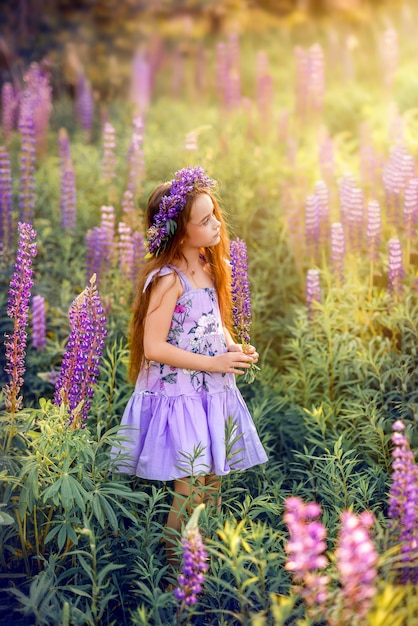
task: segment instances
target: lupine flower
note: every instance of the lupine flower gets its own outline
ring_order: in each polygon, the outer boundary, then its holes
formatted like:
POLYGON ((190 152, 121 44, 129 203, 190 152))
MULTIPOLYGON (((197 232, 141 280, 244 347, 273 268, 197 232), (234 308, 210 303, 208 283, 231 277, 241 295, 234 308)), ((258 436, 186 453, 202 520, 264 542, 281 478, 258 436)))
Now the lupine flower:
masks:
POLYGON ((341 527, 335 551, 336 565, 340 575, 341 591, 343 598, 343 612, 341 618, 347 624, 351 623, 353 615, 363 621, 371 605, 372 599, 376 592, 376 586, 377 572, 376 565, 378 557, 375 547, 369 536, 369 530, 376 520, 371 512, 365 511, 357 515, 348 511, 343 511, 341 515, 341 527))
POLYGON ((137 213, 135 208, 134 196, 132 192, 129 188, 123 193, 122 206, 123 217, 126 224, 133 228, 138 224, 138 220, 137 213))
POLYGON ((205 505, 202 503, 195 508, 191 517, 184 530, 182 540, 183 552, 181 573, 178 577, 178 586, 174 591, 174 596, 187 606, 194 605, 197 603, 197 596, 202 590, 202 586, 205 579, 205 573, 208 569, 207 558, 207 553, 203 543, 198 525, 198 518, 205 505))
POLYGON ((361 189, 355 186, 351 188, 349 204, 348 204, 346 216, 348 228, 350 244, 351 249, 358 252, 362 246, 364 227, 364 202, 363 193, 361 189))
POLYGON ((321 301, 320 274, 318 269, 310 269, 307 271, 306 284, 306 300, 308 311, 308 315, 309 319, 313 319, 316 313, 315 304, 321 301))
POLYGON ((395 238, 391 238, 388 243, 389 247, 389 265, 388 269, 389 289, 390 292, 393 297, 400 295, 402 288, 402 280, 404 272, 403 268, 402 251, 399 239, 395 238))
POLYGON ((133 265, 134 257, 134 247, 132 229, 123 222, 118 222, 118 232, 119 240, 117 244, 119 259, 119 268, 123 276, 128 279, 132 279, 134 269, 133 265))
POLYGON ((346 172, 343 177, 338 183, 339 198, 340 202, 341 212, 341 221, 345 227, 348 223, 348 214, 351 200, 352 192, 355 187, 355 179, 351 173, 346 172))
POLYGON ((34 129, 34 134, 38 152, 45 152, 50 115, 52 110, 52 91, 49 74, 37 63, 32 63, 29 68, 24 77, 26 87, 22 98, 29 100, 31 106, 34 129))
POLYGON ((332 271, 338 278, 341 283, 344 278, 344 268, 345 246, 345 239, 343 226, 340 222, 332 223, 331 230, 331 255, 332 271))
POLYGON ((115 147, 116 149, 115 131, 114 127, 108 122, 104 123, 103 136, 103 148, 102 169, 104 181, 108 183, 112 182, 116 175, 115 169, 116 165, 115 158, 115 147))
POLYGON ((11 166, 9 156, 7 152, 3 146, 0 146, 0 243, 7 247, 11 244, 12 234, 12 183, 11 166))
POLYGON ((68 134, 65 128, 60 128, 58 134, 58 150, 59 154, 60 166, 63 167, 65 162, 72 159, 71 155, 71 151, 69 139, 68 134))
POLYGON ((75 427, 79 426, 87 419, 96 380, 99 374, 99 365, 106 335, 106 320, 96 285, 96 279, 94 275, 90 280, 90 284, 85 289, 72 303, 69 313, 71 332, 67 344, 58 380, 55 387, 54 402, 58 407, 63 403, 68 407, 70 415, 70 422, 75 427))
POLYGON ((415 228, 418 212, 418 178, 411 178, 404 190, 403 224, 407 238, 414 238, 415 228))
POLYGON ((334 146, 332 138, 328 134, 323 137, 319 144, 319 158, 321 173, 323 178, 327 181, 332 181, 334 178, 335 167, 334 150, 334 146))
POLYGON ((25 354, 27 339, 26 329, 28 322, 28 317, 31 289, 33 285, 33 278, 32 257, 36 256, 37 250, 35 239, 36 233, 30 224, 19 222, 18 227, 19 235, 17 255, 12 278, 10 284, 7 314, 14 322, 13 333, 5 335, 6 359, 5 373, 10 376, 10 381, 5 388, 5 403, 8 410, 14 415, 22 407, 22 398, 19 393, 24 381, 25 365, 25 354))
POLYGON ((100 226, 102 233, 102 247, 101 251, 103 256, 103 264, 105 269, 109 269, 111 265, 116 251, 115 244, 115 211, 113 206, 102 205, 100 210, 101 212, 101 221, 100 226))
POLYGON ((323 180, 320 180, 315 183, 315 196, 317 197, 319 205, 320 234, 320 239, 323 243, 328 239, 329 235, 329 199, 328 188, 326 184, 323 180))
POLYGON ((30 104, 25 104, 24 109, 27 113, 21 112, 19 124, 19 129, 21 136, 20 176, 19 193, 19 200, 20 218, 22 222, 31 221, 33 217, 35 202, 35 184, 34 175, 36 157, 33 115, 30 104))
POLYGON ((142 116, 138 115, 133 119, 133 129, 129 151, 128 158, 129 169, 128 182, 128 188, 134 196, 141 185, 145 177, 145 159, 143 150, 144 134, 144 122, 142 116))
POLYGON ((152 73, 151 64, 142 50, 138 50, 135 54, 133 58, 131 77, 131 99, 135 106, 137 113, 144 114, 147 110, 151 101, 152 83, 152 73))
POLYGON ((285 501, 285 513, 283 518, 288 527, 290 537, 285 546, 285 550, 288 556, 285 566, 286 570, 291 572, 294 584, 306 603, 308 607, 324 605, 328 597, 328 588, 329 578, 322 571, 328 564, 328 560, 324 553, 326 549, 325 539, 328 532, 321 522, 317 520, 321 513, 321 507, 315 503, 306 504, 298 497, 288 497, 285 501))
POLYGON ((324 56, 322 48, 319 44, 315 44, 310 47, 309 54, 309 99, 311 110, 318 112, 322 111, 324 99, 325 86, 324 65, 324 56))
POLYGON ((101 227, 95 227, 88 230, 85 237, 86 253, 86 275, 88 281, 90 276, 95 275, 98 284, 102 278, 103 270, 102 268, 103 264, 102 246, 103 238, 101 227))
POLYGON ((321 208, 318 196, 315 193, 314 195, 310 195, 306 198, 305 209, 305 237, 308 250, 314 260, 318 255, 320 232, 320 226, 321 208))
POLYGON ((80 72, 76 85, 76 115, 79 123, 86 133, 89 140, 91 136, 94 112, 94 102, 92 89, 90 83, 84 74, 80 72))
POLYGON ((33 346, 38 352, 42 352, 46 346, 46 320, 45 299, 40 295, 35 295, 32 300, 32 340, 33 346))
POLYGON ((16 125, 18 98, 11 82, 5 82, 2 87, 1 102, 2 100, 2 127, 5 144, 9 142, 13 131, 16 125))
POLYGON ((397 420, 393 425, 392 441, 395 447, 392 452, 393 459, 392 466, 392 481, 388 500, 389 504, 388 515, 391 520, 390 526, 393 543, 400 545, 401 561, 398 568, 400 579, 403 584, 410 582, 417 584, 418 578, 418 468, 408 440, 404 433, 405 425, 401 420, 397 420))
POLYGON ((377 201, 370 201, 367 206, 367 244, 370 260, 373 261, 377 260, 379 246, 381 237, 381 215, 380 206, 377 201))
POLYGON ((250 343, 251 310, 250 289, 248 275, 247 252, 245 241, 238 239, 231 241, 230 247, 232 283, 231 282, 232 301, 233 307, 232 311, 234 328, 239 339, 244 344, 250 343))

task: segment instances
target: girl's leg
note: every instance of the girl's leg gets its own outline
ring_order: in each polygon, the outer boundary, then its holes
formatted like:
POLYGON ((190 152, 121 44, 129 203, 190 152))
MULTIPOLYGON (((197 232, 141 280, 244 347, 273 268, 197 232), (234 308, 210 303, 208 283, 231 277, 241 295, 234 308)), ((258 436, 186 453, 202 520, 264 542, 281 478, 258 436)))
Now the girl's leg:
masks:
POLYGON ((210 505, 216 507, 218 511, 221 509, 222 499, 221 495, 222 477, 218 476, 214 474, 210 474, 205 477, 205 486, 204 501, 210 505))
POLYGON ((179 562, 175 549, 178 544, 178 537, 181 530, 184 517, 186 512, 190 512, 194 507, 202 501, 201 487, 205 484, 205 476, 194 478, 186 477, 183 479, 174 480, 174 489, 175 493, 170 511, 169 512, 166 524, 166 548, 167 562, 174 568, 178 566, 179 562))

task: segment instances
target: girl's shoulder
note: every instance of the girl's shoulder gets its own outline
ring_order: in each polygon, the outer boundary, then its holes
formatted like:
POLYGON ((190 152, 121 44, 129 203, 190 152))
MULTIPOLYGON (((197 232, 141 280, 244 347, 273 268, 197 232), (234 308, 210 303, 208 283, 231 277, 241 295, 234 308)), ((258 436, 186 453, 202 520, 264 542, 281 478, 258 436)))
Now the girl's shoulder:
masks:
POLYGON ((184 276, 178 268, 174 265, 169 265, 158 268, 151 271, 146 278, 143 289, 144 293, 146 290, 156 277, 161 278, 170 275, 174 275, 175 279, 174 283, 180 283, 184 291, 186 281, 184 276))

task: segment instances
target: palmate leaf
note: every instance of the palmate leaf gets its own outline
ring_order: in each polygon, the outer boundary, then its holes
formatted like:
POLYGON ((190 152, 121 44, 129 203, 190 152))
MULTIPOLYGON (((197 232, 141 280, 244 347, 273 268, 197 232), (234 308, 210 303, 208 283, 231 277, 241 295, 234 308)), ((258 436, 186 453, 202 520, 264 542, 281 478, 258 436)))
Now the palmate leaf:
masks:
POLYGON ((90 497, 90 495, 76 479, 69 473, 65 473, 60 476, 52 485, 48 486, 42 494, 42 498, 44 503, 51 499, 56 506, 61 504, 65 510, 71 510, 75 503, 84 513, 86 506, 86 504, 90 497))

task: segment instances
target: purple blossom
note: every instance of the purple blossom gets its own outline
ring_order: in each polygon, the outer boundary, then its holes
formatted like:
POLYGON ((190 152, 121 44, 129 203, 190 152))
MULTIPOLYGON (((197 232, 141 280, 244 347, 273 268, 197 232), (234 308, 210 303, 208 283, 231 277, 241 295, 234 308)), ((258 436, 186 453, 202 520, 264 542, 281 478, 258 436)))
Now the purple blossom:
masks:
POLYGON ((6 144, 11 140, 12 133, 16 126, 18 99, 18 97, 11 82, 5 82, 2 87, 1 99, 2 101, 2 125, 4 140, 6 144))
POLYGON ((135 106, 136 110, 139 114, 145 113, 149 107, 152 91, 152 67, 150 62, 146 57, 142 50, 138 50, 135 54, 133 58, 131 77, 131 99, 135 106))
POLYGON ((119 259, 119 268, 122 276, 128 279, 132 279, 134 272, 134 246, 132 229, 123 222, 118 222, 118 232, 119 240, 117 244, 119 259))
POLYGON ((153 225, 147 230, 147 236, 149 253, 158 256, 165 248, 168 241, 177 229, 176 219, 180 213, 185 207, 189 193, 197 188, 208 189, 212 188, 216 183, 206 175, 202 167, 198 166, 194 167, 191 166, 177 171, 171 185, 169 194, 163 197, 160 204, 159 210, 153 219, 153 225))
POLYGON ((140 187, 145 177, 145 159, 143 150, 144 134, 144 121, 142 116, 138 115, 133 120, 133 129, 128 156, 129 171, 128 180, 128 188, 134 196, 140 187))
POLYGON ((417 584, 418 580, 418 569, 417 565, 418 555, 418 468, 408 440, 404 433, 405 425, 401 420, 397 420, 393 425, 392 441, 394 445, 392 453, 393 458, 392 467, 391 485, 388 500, 389 504, 388 515, 391 521, 390 526, 392 537, 392 543, 400 545, 401 556, 400 563, 397 567, 400 579, 403 584, 410 582, 417 584))
POLYGON ((331 230, 331 255, 332 271, 338 278, 341 283, 344 278, 344 268, 345 246, 345 239, 343 226, 340 222, 332 223, 331 230))
POLYGON ((249 344, 250 340, 251 314, 251 302, 250 289, 248 275, 247 250, 245 242, 237 238, 230 243, 231 266, 231 275, 232 311, 234 328, 238 338, 244 344, 249 344))
POLYGON ((28 322, 28 317, 31 289, 33 285, 33 278, 32 257, 36 256, 37 250, 35 239, 36 233, 30 224, 19 222, 18 227, 19 235, 17 255, 12 278, 10 284, 7 314, 13 321, 14 325, 12 335, 5 334, 6 362, 5 371, 11 379, 5 388, 5 403, 8 410, 13 414, 22 408, 22 398, 19 393, 24 381, 23 377, 25 372, 25 354, 27 339, 26 329, 28 322))
POLYGON ((376 520, 371 512, 365 511, 357 515, 349 511, 343 511, 341 515, 341 527, 335 551, 336 565, 340 575, 341 590, 343 598, 343 618, 355 615, 364 620, 371 605, 371 601, 376 592, 377 574, 376 564, 378 557, 375 547, 369 536, 369 530, 376 520))
POLYGON ((315 196, 317 197, 319 206, 320 235, 321 242, 325 242, 329 236, 329 197, 328 188, 326 184, 323 180, 320 180, 315 183, 315 196))
POLYGON ((321 208, 318 196, 316 194, 310 195, 306 198, 305 209, 305 234, 307 247, 313 259, 317 259, 318 253, 320 230, 321 208))
POLYGON ((0 242, 6 247, 10 246, 12 239, 12 183, 11 166, 9 156, 7 152, 3 146, 0 146, 0 242))
POLYGON ((218 43, 216 49, 216 67, 217 91, 221 96, 223 105, 230 110, 238 107, 241 101, 240 53, 238 36, 232 32, 227 43, 223 42, 218 43))
POLYGON ((115 152, 116 146, 115 131, 114 127, 108 122, 105 122, 103 130, 103 148, 102 169, 104 181, 108 183, 112 182, 116 175, 115 167, 116 169, 115 152))
POLYGON ((178 579, 178 587, 173 591, 176 598, 187 606, 194 605, 197 603, 197 596, 202 590, 202 586, 205 579, 205 573, 208 569, 207 558, 207 553, 203 543, 198 525, 198 518, 205 505, 201 503, 195 509, 191 517, 184 530, 182 540, 183 553, 182 560, 182 569, 178 579))
POLYGON ((80 73, 76 85, 76 116, 79 123, 87 135, 89 140, 91 136, 94 112, 94 100, 91 85, 84 73, 80 73))
POLYGON ((288 497, 285 501, 285 513, 283 518, 288 527, 289 533, 289 539, 284 547, 288 557, 284 568, 291 572, 294 584, 308 606, 324 605, 328 597, 328 586, 329 578, 321 572, 328 564, 328 560, 324 553, 326 549, 326 539, 327 531, 323 524, 317 520, 321 513, 321 507, 315 503, 306 504, 298 497, 288 497))
POLYGON ((371 261, 377 260, 378 254, 378 250, 381 238, 381 215, 380 206, 377 201, 370 201, 367 206, 367 245, 369 256, 371 261))
POLYGON ((42 352, 46 346, 46 320, 45 299, 40 295, 35 295, 32 300, 32 340, 33 346, 38 352, 42 352))
POLYGON ((411 178, 405 188, 404 193, 403 220, 403 224, 407 238, 412 239, 415 233, 415 225, 417 220, 418 210, 418 178, 411 178))
POLYGON ((308 315, 309 319, 313 319, 316 313, 316 309, 315 305, 321 301, 320 275, 319 270, 315 269, 310 269, 307 271, 306 284, 306 300, 308 311, 308 315))
POLYGON ((28 113, 26 106, 30 107, 30 115, 33 120, 35 139, 38 151, 44 153, 46 149, 47 137, 50 116, 52 109, 52 91, 49 73, 37 63, 32 63, 24 76, 25 88, 23 95, 23 105, 21 108, 21 115, 26 116, 28 113))
POLYGON ((32 220, 34 212, 35 202, 35 182, 34 178, 36 155, 33 116, 29 107, 27 107, 27 113, 21 113, 19 124, 19 129, 21 136, 20 176, 19 193, 19 198, 20 218, 22 222, 28 222, 32 220))
POLYGON ((393 298, 396 297, 402 293, 402 284, 401 282, 404 274, 401 245, 399 239, 395 238, 391 238, 388 243, 389 249, 389 261, 388 270, 389 290, 393 298))
POLYGON ((59 129, 58 136, 58 150, 59 154, 60 166, 63 167, 66 161, 71 160, 71 151, 69 139, 66 129, 62 127, 59 129))
POLYGON ((350 197, 346 215, 351 250, 358 251, 362 248, 362 244, 364 229, 364 202, 363 193, 361 189, 355 186, 351 188, 350 197))
POLYGON ((102 265, 103 263, 102 246, 103 239, 101 227, 95 227, 87 231, 85 239, 86 247, 86 275, 88 280, 91 275, 96 275, 98 284, 102 277, 102 265))
POLYGON ((74 427, 80 426, 87 419, 96 380, 99 374, 99 365, 104 346, 104 342, 106 335, 106 320, 96 285, 96 279, 94 275, 90 280, 90 284, 85 289, 72 303, 69 313, 71 331, 64 355, 59 377, 55 387, 54 402, 58 407, 63 403, 67 406, 70 414, 70 421, 74 427))
POLYGON ((355 187, 355 179, 351 173, 346 172, 343 177, 338 183, 339 198, 340 202, 341 210, 341 221, 345 227, 348 223, 348 214, 352 196, 352 192, 355 187))

